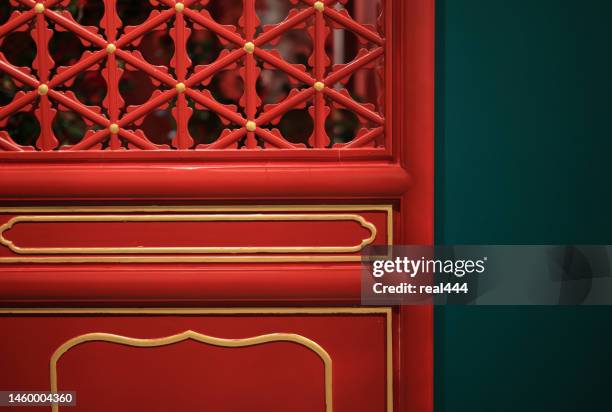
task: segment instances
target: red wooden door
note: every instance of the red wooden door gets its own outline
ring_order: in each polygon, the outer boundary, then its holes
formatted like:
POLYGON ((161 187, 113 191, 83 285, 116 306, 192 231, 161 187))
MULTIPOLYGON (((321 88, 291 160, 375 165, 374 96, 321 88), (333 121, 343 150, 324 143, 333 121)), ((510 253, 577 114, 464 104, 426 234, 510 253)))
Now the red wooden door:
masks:
POLYGON ((158 0, 154 1, 84 0, 11 0, 0 7, 0 69, 3 85, 0 119, 0 390, 77 391, 76 410, 190 410, 403 411, 432 411, 432 316, 430 307, 381 308, 360 306, 360 253, 369 245, 433 243, 433 0, 267 0, 158 0))

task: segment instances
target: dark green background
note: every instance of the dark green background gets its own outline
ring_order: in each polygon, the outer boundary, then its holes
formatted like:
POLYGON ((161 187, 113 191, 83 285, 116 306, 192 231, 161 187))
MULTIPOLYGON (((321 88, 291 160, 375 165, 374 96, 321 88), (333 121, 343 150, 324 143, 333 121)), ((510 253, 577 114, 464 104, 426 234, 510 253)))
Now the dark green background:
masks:
MULTIPOLYGON (((437 6, 436 157, 436 242, 451 244, 612 244, 612 0, 438 0, 437 6)), ((612 411, 612 307, 440 307, 436 308, 435 397, 437 412, 516 411, 612 411)))

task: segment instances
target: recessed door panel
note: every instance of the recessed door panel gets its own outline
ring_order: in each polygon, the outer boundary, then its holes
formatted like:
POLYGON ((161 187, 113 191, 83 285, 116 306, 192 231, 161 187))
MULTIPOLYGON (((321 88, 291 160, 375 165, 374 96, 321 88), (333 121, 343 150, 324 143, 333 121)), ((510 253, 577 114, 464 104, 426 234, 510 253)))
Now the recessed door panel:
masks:
POLYGON ((387 411, 388 377, 390 362, 389 342, 390 312, 385 309, 272 309, 270 314, 260 310, 215 310, 196 310, 192 312, 163 310, 154 314, 136 310, 123 314, 96 314, 92 313, 11 315, 0 320, 4 338, 0 345, 0 362, 3 366, 0 387, 12 390, 46 390, 77 391, 77 407, 60 406, 55 410, 84 411, 191 411, 212 410, 220 412, 257 411, 387 411))

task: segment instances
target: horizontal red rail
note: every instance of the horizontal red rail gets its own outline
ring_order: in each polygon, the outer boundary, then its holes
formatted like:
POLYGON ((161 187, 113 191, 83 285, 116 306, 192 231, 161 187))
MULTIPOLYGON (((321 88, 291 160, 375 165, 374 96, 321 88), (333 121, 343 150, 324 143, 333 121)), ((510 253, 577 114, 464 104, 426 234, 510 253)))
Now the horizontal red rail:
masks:
POLYGON ((176 199, 187 198, 210 199, 251 199, 330 198, 353 197, 357 194, 364 198, 392 198, 402 195, 410 187, 411 177, 399 166, 386 163, 376 164, 351 163, 347 161, 342 166, 336 163, 328 165, 322 164, 301 167, 293 163, 273 166, 269 164, 255 162, 248 165, 230 167, 226 164, 156 165, 133 166, 105 164, 65 165, 58 167, 54 165, 20 164, 5 164, 0 167, 0 191, 3 201, 17 200, 54 199, 176 199))

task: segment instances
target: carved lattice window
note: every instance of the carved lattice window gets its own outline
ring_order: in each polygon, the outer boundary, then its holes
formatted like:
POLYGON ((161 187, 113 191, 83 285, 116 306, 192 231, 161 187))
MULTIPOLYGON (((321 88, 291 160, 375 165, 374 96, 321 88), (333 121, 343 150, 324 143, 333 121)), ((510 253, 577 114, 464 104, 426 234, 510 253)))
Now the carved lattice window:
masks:
POLYGON ((0 151, 181 150, 296 148, 327 149, 380 148, 387 147, 385 109, 391 97, 383 93, 389 62, 385 62, 389 0, 182 0, 40 0, 3 0, 0 12, 0 72, 2 87, 0 106, 0 151))

